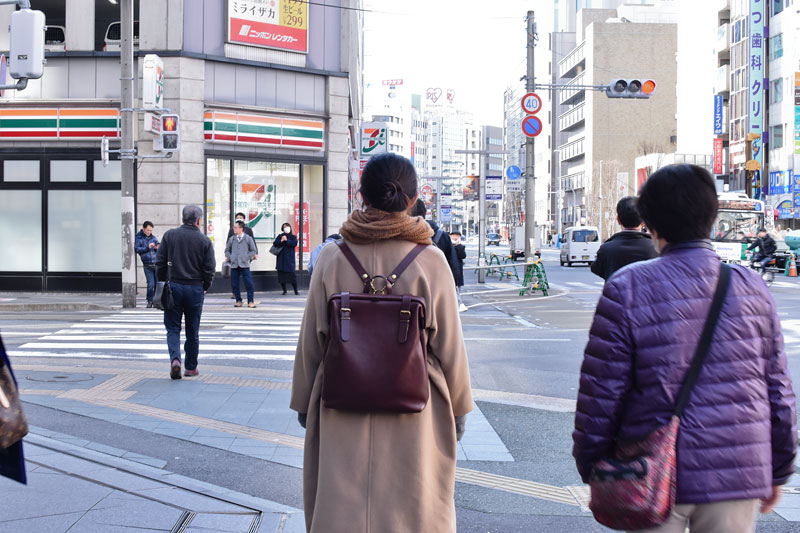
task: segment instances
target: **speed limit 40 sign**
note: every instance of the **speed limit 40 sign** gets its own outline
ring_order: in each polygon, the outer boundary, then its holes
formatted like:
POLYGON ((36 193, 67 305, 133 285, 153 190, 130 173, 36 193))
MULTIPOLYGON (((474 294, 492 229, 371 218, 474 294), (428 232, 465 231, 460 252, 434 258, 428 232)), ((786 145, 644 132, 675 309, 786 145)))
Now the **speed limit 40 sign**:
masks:
POLYGON ((528 93, 523 96, 521 102, 521 106, 525 113, 531 114, 535 114, 539 112, 542 106, 542 102, 540 97, 535 93, 528 93))

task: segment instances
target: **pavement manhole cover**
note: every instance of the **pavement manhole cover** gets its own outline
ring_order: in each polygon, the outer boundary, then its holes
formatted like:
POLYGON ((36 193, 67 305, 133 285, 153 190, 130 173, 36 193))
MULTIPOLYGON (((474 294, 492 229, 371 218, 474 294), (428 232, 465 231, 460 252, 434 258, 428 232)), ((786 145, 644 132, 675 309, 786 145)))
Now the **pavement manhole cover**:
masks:
POLYGON ((48 382, 52 383, 61 382, 70 383, 90 381, 94 379, 94 375, 82 373, 74 374, 70 374, 51 372, 35 372, 26 376, 26 379, 30 381, 41 382, 48 382))

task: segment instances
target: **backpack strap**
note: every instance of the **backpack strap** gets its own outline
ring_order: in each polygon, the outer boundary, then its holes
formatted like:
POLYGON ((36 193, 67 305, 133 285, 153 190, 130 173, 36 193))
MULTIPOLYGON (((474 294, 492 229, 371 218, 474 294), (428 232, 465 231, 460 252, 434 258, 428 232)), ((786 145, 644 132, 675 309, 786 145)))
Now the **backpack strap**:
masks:
POLYGON ((444 232, 440 227, 439 229, 437 229, 433 238, 432 241, 437 247, 439 246, 439 242, 444 232))
MULTIPOLYGON (((359 276, 363 284, 365 293, 369 291, 372 278, 360 263, 344 240, 341 240, 336 243, 359 276)), ((391 294, 391 288, 400 276, 413 261, 420 252, 428 246, 421 244, 417 244, 405 257, 386 279, 386 291, 391 294)))

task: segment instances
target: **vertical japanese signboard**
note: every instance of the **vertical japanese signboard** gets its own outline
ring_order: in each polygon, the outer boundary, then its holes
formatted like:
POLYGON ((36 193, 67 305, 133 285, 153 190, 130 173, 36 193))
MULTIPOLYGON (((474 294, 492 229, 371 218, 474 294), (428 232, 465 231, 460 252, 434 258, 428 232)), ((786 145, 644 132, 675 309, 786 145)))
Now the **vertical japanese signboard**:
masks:
POLYGON ((502 192, 503 180, 502 176, 486 176, 485 181, 486 186, 485 195, 485 199, 491 201, 495 201, 502 200, 502 192))
MULTIPOLYGON (((749 121, 748 132, 760 135, 762 137, 752 142, 752 159, 758 161, 763 168, 763 152, 762 148, 765 107, 764 103, 765 85, 765 67, 764 6, 765 2, 761 0, 750 0, 750 14, 749 19, 750 23, 748 43, 749 75, 749 88, 748 92, 749 98, 749 121)), ((755 171, 753 181, 753 186, 760 181, 760 171, 755 171)))
POLYGON ((723 99, 721 95, 714 95, 714 134, 717 135, 722 134, 723 130, 723 99))
POLYGON ((308 53, 308 3, 304 0, 227 0, 227 32, 228 42, 304 53, 308 53))
MULTIPOLYGON (((303 207, 302 240, 302 245, 303 253, 305 254, 310 252, 310 237, 309 214, 309 206, 308 202, 303 202, 303 207)), ((294 210, 295 228, 299 235, 300 231, 296 229, 300 227, 300 207, 299 202, 294 202, 294 210)))
POLYGON ((800 173, 796 174, 793 174, 792 178, 793 186, 793 202, 794 218, 800 218, 800 173))
POLYGON ((794 155, 800 155, 800 72, 795 72, 794 83, 794 155))
POLYGON ((723 160, 723 140, 720 138, 715 138, 713 141, 713 173, 717 175, 722 174, 723 160))

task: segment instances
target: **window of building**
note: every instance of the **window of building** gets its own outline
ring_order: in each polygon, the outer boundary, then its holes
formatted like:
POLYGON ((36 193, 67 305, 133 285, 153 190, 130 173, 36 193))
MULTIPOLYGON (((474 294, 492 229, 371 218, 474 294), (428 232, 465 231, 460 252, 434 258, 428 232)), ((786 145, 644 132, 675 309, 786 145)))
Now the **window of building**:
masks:
POLYGON ((770 144, 770 149, 779 149, 783 147, 783 135, 784 127, 781 123, 781 125, 773 126, 770 127, 770 136, 769 140, 770 144))
POLYGON ((85 182, 87 178, 86 173, 86 161, 82 160, 65 160, 61 161, 57 160, 50 161, 50 182, 85 182))
POLYGON ((783 98, 783 78, 779 79, 770 81, 770 103, 774 103, 773 104, 782 102, 783 98))
MULTIPOLYGON (((771 2, 772 6, 772 14, 773 16, 778 14, 782 12, 783 10, 784 4, 784 0, 774 0, 771 2)), ((786 0, 787 2, 787 6, 789 5, 788 2, 790 0, 786 0)))
POLYGON ((19 160, 7 160, 3 162, 3 178, 5 182, 40 182, 40 161, 36 160, 29 161, 19 160))
POLYGON ((774 60, 779 58, 783 56, 782 33, 770 38, 770 57, 774 60))

